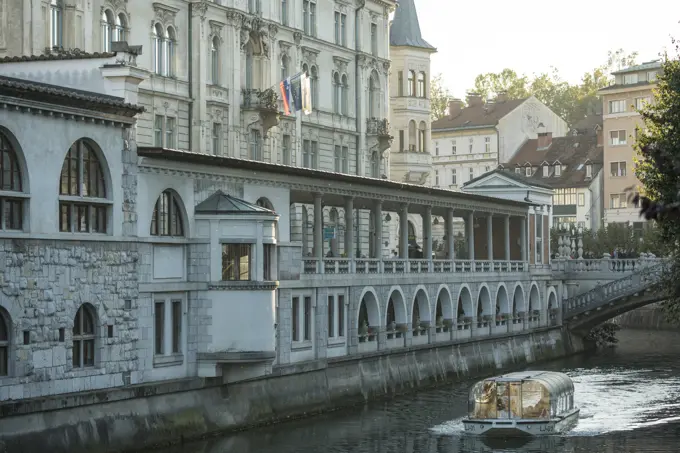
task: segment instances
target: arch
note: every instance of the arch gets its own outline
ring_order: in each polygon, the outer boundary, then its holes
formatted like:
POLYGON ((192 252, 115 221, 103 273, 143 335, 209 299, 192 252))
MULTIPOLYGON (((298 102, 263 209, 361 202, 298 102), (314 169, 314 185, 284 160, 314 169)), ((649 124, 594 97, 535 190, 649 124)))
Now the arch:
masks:
POLYGON ((67 152, 62 167, 59 184, 59 223, 61 232, 96 233, 106 233, 108 229, 108 215, 110 208, 109 197, 107 188, 110 187, 110 174, 100 149, 91 139, 82 138, 74 142, 67 152), (80 197, 79 201, 74 201, 73 197, 80 197))
POLYGON ((114 40, 117 19, 111 9, 106 8, 102 13, 101 20, 101 24, 102 32, 101 36, 102 42, 102 52, 111 52, 111 44, 114 40))
POLYGON ((531 312, 534 310, 540 310, 541 305, 540 294, 537 283, 532 283, 529 296, 528 309, 527 311, 531 312))
POLYGON ((454 318, 452 299, 448 286, 441 284, 438 290, 436 303, 435 310, 435 321, 439 324, 441 316, 442 320, 453 320, 454 318))
POLYGON ((365 321, 369 327, 379 327, 381 318, 379 305, 375 290, 371 287, 367 287, 363 291, 360 298, 360 301, 357 313, 357 325, 360 329, 365 321))
POLYGON ((387 327, 392 320, 397 324, 407 324, 407 314, 406 305, 403 293, 399 287, 392 287, 387 302, 386 325, 387 327), (394 315, 394 319, 390 319, 390 309, 392 309, 392 314, 394 315))
POLYGON ((476 314, 479 319, 479 315, 493 315, 490 292, 486 284, 481 284, 479 288, 479 292, 477 302, 477 309, 476 314))
POLYGON ((547 297, 548 302, 547 306, 548 310, 556 309, 559 308, 559 298, 558 300, 556 289, 553 287, 549 287, 548 292, 548 299, 547 297))
POLYGON ((513 313, 526 312, 524 291, 521 283, 517 282, 514 289, 512 301, 513 307, 513 313))
POLYGON ((116 31, 114 39, 117 41, 127 41, 127 33, 128 25, 129 21, 127 16, 121 11, 116 17, 116 31))
POLYGON ((186 235, 185 226, 187 224, 185 208, 180 196, 173 189, 166 189, 160 195, 155 203, 151 221, 150 232, 151 236, 172 236, 181 237, 186 235))
POLYGON ((0 307, 0 377, 9 375, 10 354, 12 343, 12 324, 10 314, 2 307, 0 307))
POLYGON ((164 70, 165 50, 164 42, 165 40, 165 33, 161 24, 157 22, 154 25, 152 29, 153 39, 153 71, 157 74, 162 75, 164 70))
POLYGON ((0 125, 0 162, 2 166, 2 172, 0 172, 0 190, 10 191, 19 191, 25 193, 30 193, 30 185, 28 169, 23 150, 13 132, 6 128, 0 125), (13 177, 8 182, 5 166, 6 159, 10 159, 13 177), (18 190, 16 188, 17 181, 19 184, 18 190), (18 175, 19 179, 15 179, 18 175))
POLYGON ((458 292, 457 303, 456 319, 460 322, 460 317, 470 317, 474 316, 472 299, 471 292, 467 284, 463 284, 458 292))
MULTIPOLYGON (((24 170, 25 164, 23 153, 17 152, 16 140, 9 132, 5 133, 5 129, 0 127, 0 190, 7 192, 12 192, 21 193, 25 192, 24 175, 27 174, 24 170)), ((24 226, 24 217, 26 200, 20 198, 4 197, 0 197, 0 210, 3 214, 0 218, 0 229, 5 230, 23 230, 24 226)))
POLYGON ((415 324, 414 316, 417 312, 418 316, 418 321, 431 322, 431 313, 430 302, 428 294, 424 286, 419 285, 416 290, 412 304, 412 320, 415 324))
POLYGON ((78 309, 74 318, 74 322, 72 332, 72 339, 73 343, 72 350, 72 362, 73 368, 79 368, 94 367, 96 358, 97 318, 97 311, 90 303, 84 303, 78 309))
POLYGON ((505 285, 501 283, 498 287, 495 300, 495 315, 504 314, 509 314, 511 310, 511 307, 509 303, 508 293, 505 285))

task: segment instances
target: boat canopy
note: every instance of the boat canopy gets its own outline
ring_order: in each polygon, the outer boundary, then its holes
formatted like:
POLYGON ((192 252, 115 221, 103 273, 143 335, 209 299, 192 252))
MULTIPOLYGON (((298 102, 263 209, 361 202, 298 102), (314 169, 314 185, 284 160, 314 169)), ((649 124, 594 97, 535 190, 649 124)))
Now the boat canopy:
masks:
POLYGON ((508 382, 506 383, 532 381, 542 384, 544 388, 550 395, 555 396, 562 394, 574 393, 574 387, 572 379, 568 375, 559 372, 537 371, 526 371, 524 372, 517 372, 505 374, 494 378, 485 379, 485 381, 508 382))

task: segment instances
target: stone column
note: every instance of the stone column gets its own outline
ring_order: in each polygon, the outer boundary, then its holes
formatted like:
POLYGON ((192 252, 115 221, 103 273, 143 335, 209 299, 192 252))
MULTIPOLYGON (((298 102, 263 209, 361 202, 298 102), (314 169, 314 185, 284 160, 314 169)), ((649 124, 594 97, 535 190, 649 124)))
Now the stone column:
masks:
POLYGON ((355 251, 353 250, 354 246, 354 218, 353 197, 345 197, 345 239, 344 250, 346 255, 348 259, 353 259, 355 251))
POLYGON ((383 220, 382 201, 377 199, 374 206, 375 232, 375 241, 374 248, 375 256, 371 258, 382 259, 383 241, 383 220))
POLYGON ((322 194, 318 193, 314 193, 314 217, 313 246, 313 253, 316 259, 322 260, 324 255, 323 246, 323 217, 322 194))
POLYGON ((453 208, 448 208, 445 220, 446 230, 447 258, 451 260, 455 260, 455 249, 453 225, 453 220, 454 212, 453 208))
POLYGON ((429 261, 433 260, 432 259, 432 210, 431 206, 427 206, 424 213, 423 218, 424 247, 424 257, 429 261))
POLYGON ((399 218, 400 224, 400 238, 399 257, 402 259, 408 259, 408 204, 402 204, 400 208, 399 218))
POLYGON ((528 262, 528 246, 527 248, 528 242, 528 233, 529 229, 528 228, 529 217, 528 215, 521 221, 521 234, 520 232, 521 240, 521 257, 523 262, 528 262))
POLYGON ((504 219, 505 241, 505 259, 506 261, 510 261, 511 257, 510 228, 510 216, 506 215, 504 219))
POLYGON ((474 222, 474 212, 470 212, 468 215, 468 223, 467 221, 468 227, 468 248, 469 260, 474 261, 475 257, 474 222))
POLYGON ((488 260, 492 262, 494 258, 493 249, 493 217, 490 213, 487 217, 487 232, 488 254, 488 260))

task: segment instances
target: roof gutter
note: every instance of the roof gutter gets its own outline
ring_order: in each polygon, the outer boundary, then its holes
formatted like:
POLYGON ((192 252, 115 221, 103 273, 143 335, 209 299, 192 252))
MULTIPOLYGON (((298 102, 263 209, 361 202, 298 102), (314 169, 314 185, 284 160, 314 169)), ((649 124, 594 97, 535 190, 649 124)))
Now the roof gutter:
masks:
POLYGON ((496 128, 497 124, 496 124, 491 125, 476 126, 460 127, 453 128, 437 129, 433 129, 432 131, 436 133, 441 132, 461 131, 466 130, 472 130, 485 129, 496 128))

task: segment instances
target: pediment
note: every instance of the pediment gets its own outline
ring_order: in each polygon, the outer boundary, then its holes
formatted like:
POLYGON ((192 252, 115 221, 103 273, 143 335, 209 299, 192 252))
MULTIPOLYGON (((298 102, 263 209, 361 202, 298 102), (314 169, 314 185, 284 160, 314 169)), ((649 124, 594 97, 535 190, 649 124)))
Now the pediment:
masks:
POLYGON ((510 188, 525 189, 529 187, 529 186, 509 177, 496 173, 492 174, 466 185, 466 189, 471 189, 492 188, 497 187, 510 188))

